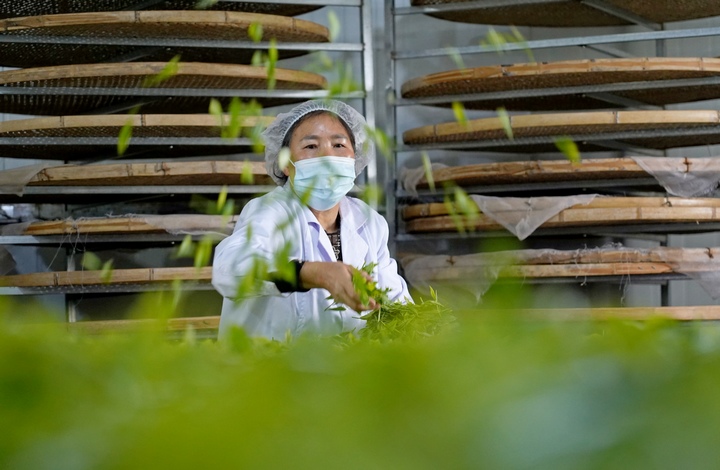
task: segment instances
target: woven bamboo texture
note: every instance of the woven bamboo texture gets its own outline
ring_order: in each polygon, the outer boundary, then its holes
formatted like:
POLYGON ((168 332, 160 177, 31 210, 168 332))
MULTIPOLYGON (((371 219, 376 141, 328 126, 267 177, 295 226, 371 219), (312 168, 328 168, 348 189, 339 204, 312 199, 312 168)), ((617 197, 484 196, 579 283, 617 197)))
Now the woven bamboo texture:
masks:
POLYGON ((151 268, 115 269, 108 275, 101 271, 73 271, 49 272, 0 276, 0 286, 5 287, 73 287, 124 284, 129 285, 166 284, 177 280, 193 282, 207 283, 211 281, 212 267, 195 268, 191 267, 176 267, 174 268, 151 268))
POLYGON ((644 275, 668 274, 677 272, 671 265, 685 263, 682 271, 698 273, 710 272, 716 268, 713 262, 699 262, 704 259, 711 260, 720 255, 720 248, 668 248, 661 251, 653 250, 640 250, 636 251, 605 249, 548 252, 540 249, 537 257, 524 256, 519 260, 500 256, 480 261, 475 257, 461 256, 429 257, 422 268, 414 266, 415 277, 427 282, 445 282, 471 278, 477 274, 482 267, 495 267, 500 269, 498 277, 527 279, 538 278, 644 275), (698 262, 686 263, 686 259, 694 259, 698 262))
MULTIPOLYGON (((0 72, 0 87, 15 87, 32 89, 72 87, 82 89, 82 94, 65 95, 41 94, 0 94, 0 109, 7 113, 34 115, 56 115, 85 114, 98 110, 124 105, 129 102, 140 102, 144 113, 207 113, 210 98, 189 96, 155 97, 140 93, 155 78, 159 76, 167 64, 158 62, 154 63, 126 63, 88 64, 33 68, 0 72), (136 89, 138 95, 113 95, 94 92, 96 88, 136 89)), ((175 74, 157 84, 153 84, 151 88, 202 89, 228 89, 237 91, 237 96, 242 96, 244 90, 264 90, 268 88, 267 68, 230 64, 180 63, 175 74)), ((276 90, 318 90, 326 88, 326 79, 320 75, 308 72, 283 69, 275 69, 276 90)), ((255 98, 264 108, 303 100, 291 98, 255 98)), ((231 98, 219 98, 225 107, 231 98)))
MULTIPOLYGON (((153 40, 174 39, 189 39, 215 41, 249 41, 248 28, 254 23, 262 25, 265 39, 275 38, 279 42, 329 42, 329 31, 324 26, 308 21, 287 17, 249 13, 214 11, 123 11, 116 12, 51 15, 0 20, 0 35, 10 33, 35 39, 32 43, 6 42, 0 50, 0 65, 15 67, 29 67, 118 61, 119 56, 151 62, 156 61, 167 62, 179 53, 183 62, 234 63, 250 63, 254 50, 217 47, 153 47, 153 40), (52 43, 53 38, 78 37, 90 38, 110 38, 120 44, 72 44, 52 43), (138 38, 148 41, 146 45, 137 46, 121 42, 138 38)), ((294 57, 308 52, 278 49, 279 58, 294 57)))
MULTIPOLYGON (((460 186, 512 184, 590 180, 646 178, 650 176, 632 158, 610 158, 606 159, 584 159, 579 162, 571 162, 567 160, 544 160, 488 163, 440 168, 432 172, 433 182, 440 187, 445 183, 454 183, 460 186)), ((418 188, 428 188, 428 182, 424 175, 417 185, 418 188)), ((686 171, 687 168, 677 168, 678 171, 686 171)))
MULTIPOLYGON (((577 205, 562 211, 542 224, 541 228, 559 228, 612 225, 635 225, 655 223, 671 224, 676 223, 711 223, 720 221, 720 200, 712 198, 691 198, 623 197, 600 197, 585 205, 577 205)), ((448 205, 441 203, 431 203, 406 206, 401 213, 406 223, 405 231, 409 233, 436 232, 453 232, 459 229, 484 231, 505 230, 502 226, 493 219, 484 214, 479 214, 474 218, 464 215, 452 218, 448 205)))
MULTIPOLYGON (((90 12, 112 11, 132 9, 136 9, 139 0, 107 0, 100 2, 96 0, 13 0, 0 4, 0 17, 13 17, 90 12)), ((300 2, 296 4, 282 4, 247 2, 220 1, 206 8, 210 10, 241 11, 256 13, 289 16, 294 16, 318 9, 321 6, 304 5, 300 2)), ((165 0, 152 4, 150 8, 154 10, 196 10, 197 0, 165 0)))
MULTIPOLYGON (((628 22, 610 14, 584 4, 577 0, 549 0, 523 5, 512 5, 497 7, 480 7, 464 11, 433 13, 432 16, 452 21, 483 24, 564 27, 601 26, 624 25, 628 22)), ((605 0, 609 5, 622 9, 656 23, 663 23, 710 17, 720 15, 720 4, 714 0, 605 0)), ((412 6, 422 6, 461 3, 469 0, 411 0, 412 6)))
MULTIPOLYGON (((710 58, 624 58, 565 61, 477 67, 436 73, 409 80, 402 87, 402 96, 409 99, 466 94, 500 92, 633 82, 655 83, 670 80, 713 77, 720 75, 720 59, 710 58)), ((564 110, 610 108, 616 106, 585 93, 519 98, 504 98, 500 100, 464 100, 463 105, 468 109, 495 109, 501 106, 511 110, 564 110)), ((674 87, 631 90, 611 93, 618 96, 658 106, 677 103, 714 99, 720 97, 720 85, 707 85, 695 87, 674 87)))
MULTIPOLYGON (((683 130, 683 136, 637 136, 621 139, 627 144, 657 149, 716 144, 720 142, 720 112, 712 110, 683 110, 679 111, 605 111, 524 115, 509 116, 514 138, 571 136, 580 138, 620 132, 659 132, 665 130, 683 130), (696 129, 711 130, 711 134, 692 133, 696 129)), ((414 128, 403 133, 403 141, 409 145, 459 143, 489 141, 496 141, 504 145, 482 147, 486 150, 539 151, 558 151, 553 144, 534 143, 514 144, 508 139, 502 120, 496 117, 470 120, 466 122, 451 122, 414 128)), ((597 150, 591 143, 579 142, 580 150, 597 150)))
MULTIPOLYGON (((128 122, 132 122, 132 137, 157 137, 170 138, 193 137, 220 137, 220 130, 216 116, 207 115, 130 115, 64 116, 5 121, 0 123, 0 138, 71 137, 87 139, 88 143, 81 145, 53 145, 42 143, 35 144, 29 143, 8 144, 0 146, 0 156, 18 158, 37 158, 41 154, 43 159, 77 160, 117 156, 117 145, 92 144, 92 138, 118 138, 121 130, 128 122)), ((250 151, 249 146, 230 143, 220 146, 187 146, 179 145, 155 146, 138 144, 134 145, 131 138, 129 147, 125 156, 138 155, 159 158, 166 156, 189 156, 230 154, 250 151)), ((266 115, 265 117, 244 117, 242 123, 243 127, 253 127, 257 125, 266 125, 274 119, 266 115)))
POLYGON ((169 231, 196 232, 216 232, 231 233, 236 221, 236 217, 229 217, 191 214, 182 216, 183 221, 178 221, 178 215, 166 216, 149 216, 89 218, 73 220, 39 221, 31 222, 24 231, 24 235, 38 236, 49 235, 88 234, 120 234, 143 233, 165 233, 169 231))
POLYGON ((171 332, 183 332, 190 328, 199 332, 206 331, 213 332, 218 330, 220 321, 220 315, 215 316, 188 317, 182 318, 173 318, 166 320, 145 319, 139 320, 117 320, 95 321, 86 321, 66 323, 61 325, 69 331, 84 334, 94 334, 117 333, 145 331, 171 332))
POLYGON ((65 165, 47 168, 39 172, 27 185, 32 186, 132 186, 155 185, 242 185, 241 176, 245 174, 252 176, 252 185, 269 185, 274 184, 267 173, 263 162, 216 161, 171 162, 88 165, 65 165))

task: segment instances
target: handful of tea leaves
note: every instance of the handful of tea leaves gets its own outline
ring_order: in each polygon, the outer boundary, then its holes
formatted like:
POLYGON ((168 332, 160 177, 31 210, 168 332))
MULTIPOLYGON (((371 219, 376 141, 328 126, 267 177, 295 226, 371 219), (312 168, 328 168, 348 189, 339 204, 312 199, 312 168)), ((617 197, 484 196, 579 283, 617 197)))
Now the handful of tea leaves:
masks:
POLYGON ((369 299, 372 298, 381 306, 389 303, 388 293, 390 290, 389 288, 379 289, 376 281, 367 279, 362 273, 365 273, 371 276, 374 269, 377 265, 377 263, 364 264, 360 269, 354 271, 352 275, 352 281, 354 289, 358 294, 363 305, 368 305, 369 299))
POLYGON ((398 302, 382 304, 380 308, 360 317, 366 321, 366 327, 359 332, 363 339, 379 340, 409 339, 413 340, 431 336, 447 329, 455 323, 455 318, 450 310, 437 301, 437 293, 431 288, 431 298, 427 300, 424 299, 417 303, 402 303, 398 302))

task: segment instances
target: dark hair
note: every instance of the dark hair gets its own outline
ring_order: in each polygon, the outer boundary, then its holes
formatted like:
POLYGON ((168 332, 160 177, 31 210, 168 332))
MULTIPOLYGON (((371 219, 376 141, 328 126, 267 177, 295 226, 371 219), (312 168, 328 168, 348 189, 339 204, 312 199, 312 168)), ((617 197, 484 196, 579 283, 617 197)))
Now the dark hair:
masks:
MULTIPOLYGON (((294 123, 292 125, 288 130, 283 138, 281 148, 288 147, 289 149, 291 139, 295 131, 299 125, 309 118, 325 114, 330 116, 340 122, 346 131, 352 144, 353 151, 355 154, 355 136, 348 124, 339 116, 331 111, 327 110, 317 110, 308 113, 303 116, 294 123)), ((275 176, 282 180, 286 180, 288 178, 280 168, 274 165, 279 173, 275 173, 275 176)))

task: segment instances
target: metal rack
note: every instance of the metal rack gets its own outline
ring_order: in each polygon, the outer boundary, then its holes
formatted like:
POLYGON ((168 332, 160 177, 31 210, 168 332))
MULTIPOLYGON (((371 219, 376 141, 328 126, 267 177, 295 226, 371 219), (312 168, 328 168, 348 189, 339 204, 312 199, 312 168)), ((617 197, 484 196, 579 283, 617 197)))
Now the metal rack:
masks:
MULTIPOLYGON (((371 1, 355 0, 304 0, 302 4, 335 7, 358 8, 357 24, 361 42, 319 43, 279 43, 275 45, 279 50, 318 51, 359 54, 360 76, 354 77, 363 84, 363 90, 333 95, 335 99, 361 101, 367 122, 373 128, 376 122, 376 106, 372 99, 374 90, 375 77, 371 1)), ((193 96, 215 98, 239 96, 243 98, 285 98, 308 99, 329 97, 327 91, 238 90, 228 89, 158 88, 95 88, 91 90, 75 87, 40 87, 31 89, 20 87, 0 87, 0 95, 63 95, 67 96, 93 94, 129 97, 127 102, 120 108, 97 110, 103 113, 118 112, 140 103, 146 98, 193 96)), ((218 193, 224 188, 217 185, 125 186, 109 186, 26 186, 24 196, 35 202, 57 202, 59 196, 105 195, 120 204, 127 196, 140 194, 157 196, 186 195, 218 193)), ((180 47, 240 49, 270 49, 271 42, 181 39, 155 39, 150 41, 139 38, 90 38, 78 36, 45 38, 32 37, 6 32, 0 35, 0 44, 47 42, 63 44, 134 45, 156 47, 180 47)), ((27 236, 0 236, 0 245, 71 247, 80 244, 90 247, 95 246, 160 247, 173 245, 183 240, 183 235, 130 234, 126 235, 56 236, 41 237, 27 236)), ((114 294, 165 290, 171 287, 160 285, 117 285, 34 288, 0 287, 0 295, 37 295, 60 294, 66 296, 68 322, 76 320, 75 296, 85 294, 114 294)), ((0 156, 4 146, 49 144, 66 146, 94 144, 111 146, 117 144, 117 138, 2 137, 0 141, 0 156)), ((190 138, 132 137, 132 143, 148 146, 192 145, 198 147, 214 147, 252 144, 248 139, 190 138)), ((256 185, 234 185, 227 188, 228 194, 246 197, 269 191, 274 186, 256 185)), ((371 161, 364 176, 370 185, 377 180, 377 164, 371 161)), ((11 204, 24 202, 22 197, 11 195, 0 195, 0 202, 11 204)), ((151 9, 159 0, 139 1, 132 9, 151 9)), ((189 290, 213 290, 209 283, 185 284, 189 290)), ((295 0, 254 0, 259 3, 279 4, 300 3, 295 0)), ((76 270, 69 250, 67 256, 67 270, 76 270)), ((219 0, 226 3, 240 2, 238 0, 219 0)))
MULTIPOLYGON (((543 96, 588 95, 614 105, 643 109, 663 109, 660 107, 614 95, 618 92, 642 89, 650 90, 662 87, 692 87, 720 84, 718 77, 671 80, 662 83, 644 82, 621 82, 608 84, 566 87, 521 89, 499 92, 447 95, 428 98, 407 99, 400 97, 398 62, 419 59, 432 59, 498 53, 498 48, 484 45, 439 47, 420 50, 398 50, 398 17, 454 11, 461 12, 480 7, 504 7, 541 3, 545 0, 482 0, 418 7, 398 6, 399 0, 386 3, 385 13, 385 39, 389 52, 385 95, 390 97, 384 110, 388 128, 398 139, 398 110, 410 107, 476 100, 497 100, 543 96)), ((565 37, 504 44, 501 49, 506 52, 574 47, 586 48, 614 57, 633 57, 633 55, 612 45, 654 41, 657 56, 666 56, 666 41, 720 36, 720 27, 691 28, 666 30, 664 24, 658 24, 610 5, 601 0, 582 0, 583 4, 612 15, 648 30, 636 32, 565 37)), ((398 155, 429 150, 447 150, 507 148, 525 143, 552 143, 552 138, 535 137, 481 142, 419 145, 406 145, 399 142, 396 148, 394 161, 386 166, 387 217, 391 227, 399 227, 403 224, 398 215, 398 209, 402 202, 419 197, 423 200, 443 200, 443 191, 422 190, 411 193, 400 187, 398 180, 398 155)), ((581 227, 574 229, 540 229, 532 236, 545 237, 559 237, 569 235, 644 239, 666 245, 668 233, 714 232, 720 230, 720 224, 709 224, 700 228, 694 224, 656 224, 636 227, 621 226, 581 227)), ((631 193, 641 187, 653 192, 660 185, 652 178, 638 180, 604 180, 463 187, 468 192, 483 194, 509 193, 514 195, 538 193, 544 191, 597 189, 610 193, 632 186, 631 193)), ((624 152, 631 150, 637 154, 665 156, 665 151, 629 145, 621 140, 635 137, 678 136, 686 135, 685 130, 647 131, 568 136, 573 140, 591 143, 610 152, 624 152)), ((509 232, 413 234, 395 232, 393 240, 398 243, 405 242, 444 240, 467 240, 510 236, 509 232)), ((662 279, 633 277, 633 282, 659 282, 662 286, 661 301, 664 306, 668 300, 667 282, 685 277, 672 275, 662 279)), ((698 131, 706 135, 719 132, 717 127, 708 127, 698 131)), ((595 282, 610 282, 619 281, 603 277, 595 282)))

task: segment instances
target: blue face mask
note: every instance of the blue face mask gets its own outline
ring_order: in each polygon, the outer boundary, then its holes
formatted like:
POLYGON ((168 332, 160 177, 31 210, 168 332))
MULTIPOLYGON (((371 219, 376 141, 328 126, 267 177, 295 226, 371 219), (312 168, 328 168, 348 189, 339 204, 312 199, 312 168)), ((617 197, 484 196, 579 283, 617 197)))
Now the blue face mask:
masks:
POLYGON ((355 158, 331 156, 324 156, 305 159, 294 162, 295 174, 292 180, 292 186, 295 193, 313 209, 321 211, 327 210, 335 206, 354 186, 355 174, 355 158))

